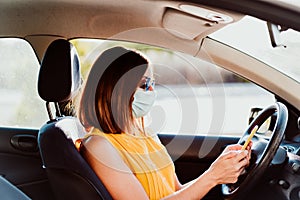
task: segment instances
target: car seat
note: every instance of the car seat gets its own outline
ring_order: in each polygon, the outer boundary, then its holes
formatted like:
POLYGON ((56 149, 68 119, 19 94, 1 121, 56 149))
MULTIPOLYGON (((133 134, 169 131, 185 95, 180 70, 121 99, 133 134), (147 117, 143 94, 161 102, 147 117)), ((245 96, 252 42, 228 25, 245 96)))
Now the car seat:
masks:
POLYGON ((30 200, 30 198, 19 189, 8 181, 4 177, 0 176, 0 192, 1 200, 10 200, 14 199, 23 200, 30 200))
POLYGON ((77 93, 81 85, 80 66, 78 55, 74 46, 68 41, 63 39, 59 39, 52 42, 47 49, 42 61, 38 79, 38 92, 41 98, 46 101, 46 106, 49 117, 49 121, 40 128, 38 136, 38 144, 44 167, 47 173, 50 184, 57 199, 102 199, 106 200, 112 199, 109 193, 106 189, 101 181, 94 172, 75 147, 74 142, 76 139, 84 134, 84 130, 76 117, 72 116, 65 116, 60 113, 60 109, 57 103, 67 101, 73 98, 77 93))

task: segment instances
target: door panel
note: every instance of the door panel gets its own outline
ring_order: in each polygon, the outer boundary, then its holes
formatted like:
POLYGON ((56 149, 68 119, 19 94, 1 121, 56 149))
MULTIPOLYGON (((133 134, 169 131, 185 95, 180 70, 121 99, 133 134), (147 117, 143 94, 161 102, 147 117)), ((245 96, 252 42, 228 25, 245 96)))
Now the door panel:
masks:
POLYGON ((52 193, 48 182, 46 173, 42 166, 42 162, 37 146, 37 139, 36 141, 38 130, 25 129, 7 128, 0 128, 0 175, 22 190, 24 192, 32 199, 53 199, 52 193))

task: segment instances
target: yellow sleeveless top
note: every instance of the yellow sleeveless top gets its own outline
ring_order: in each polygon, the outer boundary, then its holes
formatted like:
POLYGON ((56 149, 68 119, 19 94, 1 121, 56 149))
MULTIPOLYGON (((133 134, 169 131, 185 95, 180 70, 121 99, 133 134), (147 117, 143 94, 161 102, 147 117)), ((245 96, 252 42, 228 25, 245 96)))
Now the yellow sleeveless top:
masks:
POLYGON ((175 170, 173 162, 170 157, 166 149, 160 142, 156 135, 152 136, 135 136, 128 134, 123 133, 119 134, 106 134, 95 128, 86 136, 95 135, 100 135, 105 137, 117 150, 121 156, 124 161, 139 181, 143 187, 149 198, 149 199, 153 200, 160 199, 171 194, 175 192, 175 170))

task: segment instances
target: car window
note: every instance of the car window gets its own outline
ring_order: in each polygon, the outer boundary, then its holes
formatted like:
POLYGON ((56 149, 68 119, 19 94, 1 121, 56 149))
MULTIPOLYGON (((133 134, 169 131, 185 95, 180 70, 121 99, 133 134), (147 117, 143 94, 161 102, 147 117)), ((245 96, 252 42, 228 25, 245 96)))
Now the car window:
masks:
POLYGON ((225 27, 221 29, 210 35, 213 39, 221 41, 226 44, 242 51, 268 64, 282 73, 290 77, 299 82, 300 82, 300 69, 298 64, 300 61, 299 53, 300 49, 299 45, 300 41, 300 32, 290 29, 285 30, 278 34, 277 37, 278 47, 272 47, 269 33, 268 29, 267 22, 258 19, 250 16, 247 16, 238 22, 225 27))
POLYGON ((37 81, 39 66, 37 58, 29 43, 21 39, 11 38, 0 38, 0 97, 0 126, 5 127, 39 128, 47 119, 46 108, 43 100, 38 96, 37 89, 37 81))
POLYGON ((248 124, 251 108, 263 108, 275 102, 275 96, 264 89, 231 72, 217 66, 198 59, 193 57, 178 53, 174 53, 166 60, 171 60, 172 63, 160 65, 156 68, 158 85, 156 89, 158 93, 158 98, 154 107, 151 113, 152 128, 158 132, 188 134, 198 134, 213 135, 217 134, 228 135, 240 135, 246 128, 248 124))
POLYGON ((217 66, 185 54, 164 49, 145 45, 113 41, 109 41, 81 39, 71 40, 76 47, 80 55, 82 66, 82 73, 84 78, 97 57, 103 50, 116 45, 120 45, 139 50, 149 58, 154 67, 155 80, 156 84, 155 89, 157 93, 157 99, 155 104, 145 121, 146 125, 154 131, 159 133, 182 134, 202 134, 209 135, 213 134, 232 135, 241 135, 247 126, 251 108, 257 107, 263 108, 275 102, 274 95, 262 88, 236 75, 217 66))

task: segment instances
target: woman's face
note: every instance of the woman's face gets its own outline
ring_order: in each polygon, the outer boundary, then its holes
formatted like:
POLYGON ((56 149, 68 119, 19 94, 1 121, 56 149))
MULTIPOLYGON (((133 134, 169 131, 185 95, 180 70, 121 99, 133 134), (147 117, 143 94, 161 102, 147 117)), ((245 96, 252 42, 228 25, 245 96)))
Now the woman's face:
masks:
POLYGON ((132 108, 133 114, 135 118, 139 118, 144 116, 148 114, 151 109, 153 105, 156 98, 156 94, 154 90, 154 85, 153 72, 151 67, 148 67, 148 68, 141 80, 139 86, 136 90, 135 94, 134 95, 134 99, 132 103, 132 108))

